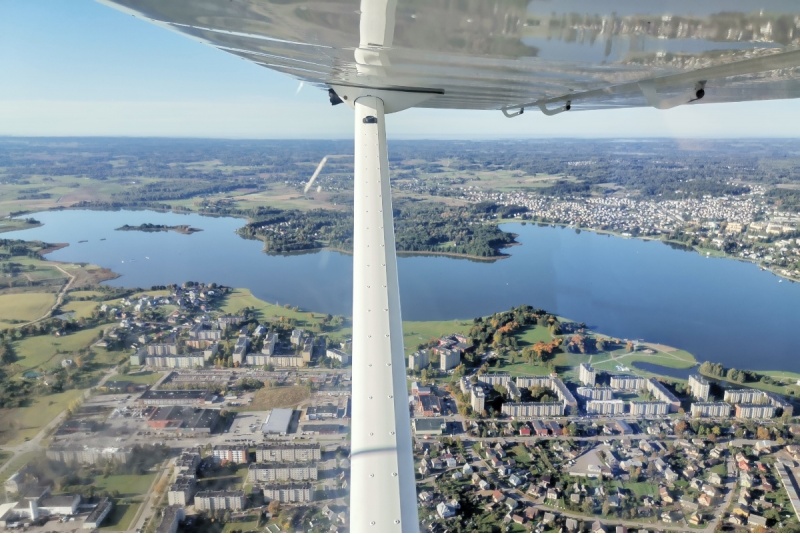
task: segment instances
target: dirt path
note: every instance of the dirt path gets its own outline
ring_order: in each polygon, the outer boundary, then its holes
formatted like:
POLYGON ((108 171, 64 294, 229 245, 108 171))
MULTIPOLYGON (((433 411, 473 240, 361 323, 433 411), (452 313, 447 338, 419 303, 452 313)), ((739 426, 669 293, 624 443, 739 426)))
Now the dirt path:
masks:
POLYGON ((58 265, 51 265, 60 271, 69 278, 68 282, 62 287, 57 296, 56 301, 52 307, 42 316, 26 323, 18 325, 17 328, 22 327, 39 322, 49 317, 51 313, 61 305, 66 294, 72 286, 76 279, 76 276, 71 274, 58 265))

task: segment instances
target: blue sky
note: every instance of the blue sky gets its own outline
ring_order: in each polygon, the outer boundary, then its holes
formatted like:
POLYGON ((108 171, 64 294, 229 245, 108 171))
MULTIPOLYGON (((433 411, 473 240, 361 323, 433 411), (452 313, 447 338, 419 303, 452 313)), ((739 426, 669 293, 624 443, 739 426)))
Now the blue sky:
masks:
MULTIPOLYGON (((345 106, 330 107, 324 92, 306 85, 298 94, 298 81, 250 63, 88 0, 0 0, 0 135, 49 135, 168 136, 253 138, 352 138, 352 112, 345 106)), ((498 112, 474 112, 413 109, 390 117, 386 127, 391 138, 598 137, 727 137, 796 136, 800 117, 800 100, 789 101, 699 106, 662 111, 644 109, 569 113, 550 118, 534 112, 509 121, 498 112)))

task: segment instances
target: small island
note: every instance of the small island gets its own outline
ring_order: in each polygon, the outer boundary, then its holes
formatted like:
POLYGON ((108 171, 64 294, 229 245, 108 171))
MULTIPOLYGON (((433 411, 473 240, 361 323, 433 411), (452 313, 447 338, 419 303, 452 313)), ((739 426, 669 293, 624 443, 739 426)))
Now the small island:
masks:
POLYGON ((183 234, 190 234, 202 231, 202 229, 197 228, 186 225, 176 225, 172 226, 164 225, 160 225, 149 223, 145 223, 137 226, 125 225, 116 229, 118 231, 131 231, 154 232, 159 232, 174 231, 183 234))

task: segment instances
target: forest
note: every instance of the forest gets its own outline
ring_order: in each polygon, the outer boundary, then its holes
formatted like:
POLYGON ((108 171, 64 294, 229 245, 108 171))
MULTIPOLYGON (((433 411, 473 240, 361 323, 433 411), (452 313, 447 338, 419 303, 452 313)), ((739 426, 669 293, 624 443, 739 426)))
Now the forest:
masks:
MULTIPOLYGON (((404 202, 395 207, 396 234, 397 250, 401 252, 424 252, 454 254, 485 258, 493 258, 503 256, 502 249, 514 243, 514 235, 501 230, 492 222, 482 222, 487 216, 503 208, 487 203, 464 207, 444 206, 440 204, 419 202, 404 202)), ((314 210, 306 211, 263 208, 253 214, 253 220, 238 231, 242 237, 262 239, 266 253, 281 254, 306 251, 327 247, 348 251, 352 250, 353 217, 350 213, 328 210, 314 210)))

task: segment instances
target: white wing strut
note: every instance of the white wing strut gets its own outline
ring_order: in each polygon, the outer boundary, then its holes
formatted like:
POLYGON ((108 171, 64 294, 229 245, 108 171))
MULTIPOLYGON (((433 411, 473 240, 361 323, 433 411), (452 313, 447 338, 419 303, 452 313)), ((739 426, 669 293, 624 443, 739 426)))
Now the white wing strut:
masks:
POLYGON ((364 96, 355 100, 354 233, 353 256, 353 359, 350 500, 350 528, 352 532, 415 532, 419 529, 404 354, 399 289, 384 117, 384 102, 375 96, 364 96))

